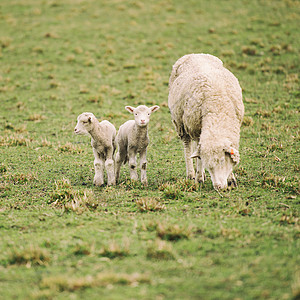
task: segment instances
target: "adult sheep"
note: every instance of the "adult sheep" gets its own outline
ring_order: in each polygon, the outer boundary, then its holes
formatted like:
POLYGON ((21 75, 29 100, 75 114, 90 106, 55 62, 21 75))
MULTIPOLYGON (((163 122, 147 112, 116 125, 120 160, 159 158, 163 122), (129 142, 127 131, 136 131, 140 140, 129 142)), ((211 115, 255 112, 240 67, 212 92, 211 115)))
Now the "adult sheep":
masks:
POLYGON ((224 67, 222 61, 217 57, 207 54, 190 54, 182 57, 174 64, 169 81, 169 91, 168 104, 171 114, 172 120, 179 136, 183 142, 184 146, 187 178, 194 179, 198 182, 204 182, 205 178, 204 168, 208 170, 212 180, 215 190, 226 189, 228 185, 236 186, 236 180, 233 173, 233 168, 239 161, 239 150, 240 128, 244 114, 244 106, 242 100, 242 93, 241 88, 237 79, 229 70, 224 67), (192 140, 197 143, 196 151, 192 152, 192 140), (195 173, 192 158, 197 158, 196 165, 196 175, 195 173))

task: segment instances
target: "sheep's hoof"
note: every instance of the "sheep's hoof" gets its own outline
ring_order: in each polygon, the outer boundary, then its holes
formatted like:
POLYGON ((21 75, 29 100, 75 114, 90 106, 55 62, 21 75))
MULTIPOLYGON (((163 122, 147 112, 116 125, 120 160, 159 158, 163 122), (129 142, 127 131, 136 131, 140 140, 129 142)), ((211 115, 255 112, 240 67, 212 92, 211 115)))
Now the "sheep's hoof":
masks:
POLYGON ((105 185, 103 181, 99 180, 97 180, 95 179, 93 183, 95 186, 104 186, 105 185))
POLYGON ((228 179, 228 186, 230 189, 233 188, 237 187, 237 182, 234 176, 232 176, 232 177, 228 179))
POLYGON ((198 173, 197 171, 195 180, 196 184, 197 182, 202 183, 204 183, 206 178, 206 176, 204 172, 202 173, 198 173))
POLYGON ((142 180, 142 184, 145 186, 148 186, 148 184, 147 180, 143 181, 142 180))

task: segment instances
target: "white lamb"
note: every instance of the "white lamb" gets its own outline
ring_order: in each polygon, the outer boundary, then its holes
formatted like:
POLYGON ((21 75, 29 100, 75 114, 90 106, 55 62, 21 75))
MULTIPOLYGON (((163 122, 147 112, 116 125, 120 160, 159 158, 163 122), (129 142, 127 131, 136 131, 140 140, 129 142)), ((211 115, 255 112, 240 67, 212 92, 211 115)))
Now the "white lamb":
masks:
POLYGON ((160 107, 156 105, 149 108, 145 105, 141 105, 136 108, 130 106, 126 106, 125 109, 134 115, 135 120, 130 120, 121 125, 118 132, 116 139, 118 147, 118 151, 116 157, 116 183, 119 179, 121 165, 124 163, 129 162, 130 176, 131 180, 138 181, 137 166, 137 155, 139 152, 140 158, 141 178, 141 182, 145 185, 147 185, 147 177, 146 173, 147 163, 146 157, 147 149, 149 142, 148 129, 148 125, 150 118, 151 113, 156 112, 160 107))
POLYGON ((187 177, 200 182, 204 182, 205 176, 204 169, 208 170, 212 179, 213 185, 216 190, 227 188, 228 184, 236 187, 236 180, 232 172, 233 168, 239 161, 239 150, 240 128, 244 113, 244 106, 242 100, 242 92, 237 78, 228 70, 223 65, 222 61, 216 57, 208 54, 190 54, 182 57, 174 64, 169 81, 169 91, 168 104, 171 114, 172 120, 179 136, 182 140, 184 145, 187 177), (192 154, 192 140, 197 143, 197 150, 192 154), (192 158, 197 158, 195 174, 192 158))
POLYGON ((74 130, 75 134, 82 135, 92 135, 91 144, 93 148, 95 173, 93 184, 97 186, 102 186, 104 183, 104 166, 107 173, 107 179, 108 185, 115 185, 114 160, 114 153, 116 148, 115 141, 116 134, 116 130, 113 124, 106 120, 99 122, 95 116, 91 113, 86 112, 78 116, 77 120, 77 124, 74 130))

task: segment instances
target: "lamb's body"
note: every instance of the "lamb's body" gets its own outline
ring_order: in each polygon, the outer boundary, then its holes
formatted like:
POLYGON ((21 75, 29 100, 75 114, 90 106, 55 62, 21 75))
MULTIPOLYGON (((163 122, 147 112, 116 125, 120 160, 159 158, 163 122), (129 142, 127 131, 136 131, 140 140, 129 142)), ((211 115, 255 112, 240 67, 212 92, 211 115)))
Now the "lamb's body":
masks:
POLYGON ((244 113, 244 108, 242 100, 242 93, 238 81, 234 75, 223 66, 222 61, 212 55, 202 54, 191 54, 183 57, 178 60, 173 67, 169 83, 169 96, 168 103, 172 118, 179 136, 184 143, 187 173, 188 178, 196 178, 197 181, 204 181, 204 168, 208 169, 212 178, 213 184, 216 189, 227 187, 227 179, 235 183, 234 176, 232 172, 233 165, 238 162, 238 153, 240 133, 240 128, 244 113), (197 169, 196 176, 193 166, 191 156, 198 157, 197 162, 197 169), (198 142, 197 151, 192 154, 192 140, 198 142))
POLYGON ((95 116, 91 113, 82 113, 78 118, 78 122, 74 130, 76 134, 91 135, 91 144, 93 149, 94 159, 95 174, 94 179, 94 185, 100 186, 104 184, 104 168, 106 169, 107 175, 108 185, 115 185, 114 162, 114 154, 116 146, 115 143, 116 134, 116 130, 113 124, 106 120, 99 123, 95 116))
POLYGON ((150 108, 142 105, 137 108, 126 106, 126 110, 127 110, 135 115, 135 120, 130 120, 121 125, 118 132, 116 139, 118 147, 118 151, 116 157, 116 182, 118 182, 120 173, 120 169, 122 164, 128 161, 129 165, 130 172, 130 176, 132 180, 138 180, 137 167, 137 154, 141 155, 140 156, 141 181, 145 185, 147 185, 147 178, 146 174, 147 162, 146 157, 147 151, 147 147, 149 143, 148 129, 148 125, 151 113, 155 111, 160 108, 158 106, 154 106, 150 108))

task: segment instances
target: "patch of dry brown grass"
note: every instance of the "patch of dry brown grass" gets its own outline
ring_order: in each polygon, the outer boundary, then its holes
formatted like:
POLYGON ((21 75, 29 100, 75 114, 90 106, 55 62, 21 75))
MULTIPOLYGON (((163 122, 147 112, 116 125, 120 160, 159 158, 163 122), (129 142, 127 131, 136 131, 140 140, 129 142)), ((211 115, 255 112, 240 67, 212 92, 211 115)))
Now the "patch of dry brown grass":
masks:
POLYGON ((151 281, 148 275, 136 273, 131 274, 121 273, 100 273, 94 276, 90 275, 83 277, 75 278, 64 275, 45 277, 41 280, 40 287, 43 289, 48 289, 56 291, 75 291, 87 288, 98 287, 105 287, 115 285, 126 285, 135 287, 141 284, 150 284, 151 281))
POLYGON ((21 247, 22 248, 17 247, 13 248, 9 255, 9 264, 20 264, 18 265, 24 264, 28 267, 32 266, 33 265, 48 265, 50 261, 50 255, 48 251, 37 246, 31 245, 29 245, 29 246, 25 248, 21 247))
POLYGON ((158 197, 145 197, 137 200, 136 202, 138 209, 142 212, 157 211, 161 211, 166 209, 166 205, 162 204, 158 197))

